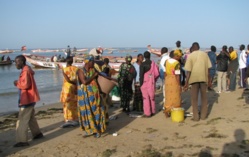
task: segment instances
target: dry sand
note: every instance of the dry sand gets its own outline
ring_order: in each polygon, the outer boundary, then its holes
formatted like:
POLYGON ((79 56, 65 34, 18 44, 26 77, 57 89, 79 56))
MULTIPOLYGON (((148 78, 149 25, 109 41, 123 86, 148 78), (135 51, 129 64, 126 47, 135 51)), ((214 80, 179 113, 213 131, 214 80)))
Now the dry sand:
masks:
MULTIPOLYGON (((63 157, 110 157, 161 157, 159 156, 172 157, 212 156, 219 157, 223 153, 227 153, 233 155, 249 157, 249 121, 248 117, 249 109, 249 104, 245 104, 245 99, 240 99, 243 89, 238 89, 236 92, 216 94, 214 91, 208 92, 208 100, 210 113, 207 120, 202 120, 198 122, 191 121, 191 117, 187 117, 184 122, 180 123, 172 122, 170 118, 166 119, 163 114, 159 109, 161 108, 160 103, 162 100, 162 93, 156 94, 157 107, 158 111, 156 115, 150 118, 130 118, 127 114, 120 112, 119 103, 115 103, 113 107, 109 110, 110 115, 115 115, 119 118, 110 121, 108 128, 101 138, 97 139, 93 137, 83 138, 83 132, 78 128, 59 128, 63 121, 62 107, 60 103, 45 106, 36 109, 39 114, 37 116, 38 122, 45 137, 35 141, 29 140, 30 146, 21 148, 15 148, 11 147, 15 144, 15 120, 14 116, 2 117, 1 122, 5 119, 5 123, 0 123, 0 156, 23 157, 63 157), (8 122, 10 124, 6 127, 3 125, 8 122), (117 132, 117 136, 112 135, 117 132)), ((183 106, 187 112, 192 112, 190 101, 190 96, 189 91, 182 94, 184 102, 183 106)))

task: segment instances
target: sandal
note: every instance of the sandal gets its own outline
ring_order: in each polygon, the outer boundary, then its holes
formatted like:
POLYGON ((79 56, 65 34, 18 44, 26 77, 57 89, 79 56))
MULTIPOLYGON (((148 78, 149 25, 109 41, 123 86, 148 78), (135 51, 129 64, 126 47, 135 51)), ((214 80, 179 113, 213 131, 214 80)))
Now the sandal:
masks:
POLYGON ((100 138, 101 136, 101 134, 100 133, 96 133, 94 137, 96 138, 100 138))

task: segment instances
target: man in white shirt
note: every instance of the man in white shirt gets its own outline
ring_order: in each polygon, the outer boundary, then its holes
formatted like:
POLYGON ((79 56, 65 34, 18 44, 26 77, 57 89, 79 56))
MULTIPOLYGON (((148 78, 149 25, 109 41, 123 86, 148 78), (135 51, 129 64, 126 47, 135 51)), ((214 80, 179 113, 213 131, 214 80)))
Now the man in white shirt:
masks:
POLYGON ((163 89, 162 88, 163 92, 163 97, 164 95, 163 103, 164 105, 165 99, 165 82, 164 84, 165 78, 165 64, 166 60, 170 58, 168 52, 168 48, 164 47, 161 49, 161 58, 159 67, 160 77, 162 81, 162 85, 163 89))
POLYGON ((241 52, 239 58, 239 65, 240 75, 240 79, 239 84, 240 88, 246 88, 246 82, 244 81, 246 77, 246 67, 247 55, 245 49, 245 45, 241 44, 243 45, 240 45, 240 50, 241 52))
POLYGON ((103 52, 103 48, 99 47, 98 48, 94 48, 90 50, 89 55, 91 55, 95 57, 97 56, 101 57, 101 56, 103 52))

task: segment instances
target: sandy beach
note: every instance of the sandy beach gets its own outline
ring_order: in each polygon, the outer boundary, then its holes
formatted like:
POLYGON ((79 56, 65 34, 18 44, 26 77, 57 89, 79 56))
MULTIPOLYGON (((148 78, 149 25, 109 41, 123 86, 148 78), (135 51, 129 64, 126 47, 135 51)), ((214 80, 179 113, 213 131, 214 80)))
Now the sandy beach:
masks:
MULTIPOLYGON (((244 89, 237 89, 235 92, 218 94, 214 91, 208 91, 209 114, 208 119, 197 122, 191 121, 191 117, 186 117, 185 121, 181 123, 172 122, 170 118, 166 119, 162 112, 160 104, 162 100, 162 92, 158 91, 156 95, 157 109, 157 114, 150 118, 133 118, 122 112, 119 107, 119 103, 114 103, 114 107, 109 108, 109 114, 117 116, 117 119, 111 120, 105 133, 99 138, 89 137, 83 138, 84 133, 78 128, 65 128, 63 129, 59 127, 63 122, 62 104, 58 103, 36 108, 38 122, 45 137, 36 141, 29 140, 30 146, 21 148, 15 148, 11 147, 15 144, 15 126, 16 116, 12 115, 1 117, 0 130, 0 156, 21 157, 64 157, 120 157, 175 157, 208 156, 219 157, 226 153, 224 156, 249 156, 249 122, 248 118, 249 104, 245 104, 245 99, 241 97, 244 89), (113 136, 113 133, 117 133, 117 136, 113 136)), ((186 110, 186 112, 192 112, 192 108, 190 104, 190 93, 188 91, 181 94, 184 101, 182 105, 186 110)))

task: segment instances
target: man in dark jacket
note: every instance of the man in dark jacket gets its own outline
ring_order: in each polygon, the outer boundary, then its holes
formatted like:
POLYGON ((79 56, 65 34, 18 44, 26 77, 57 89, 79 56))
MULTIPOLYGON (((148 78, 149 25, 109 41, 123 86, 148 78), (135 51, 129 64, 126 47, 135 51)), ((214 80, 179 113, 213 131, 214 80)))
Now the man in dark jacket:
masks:
POLYGON ((228 66, 228 61, 230 57, 230 55, 227 50, 227 46, 225 44, 222 48, 222 51, 220 53, 217 57, 217 68, 218 74, 217 83, 218 89, 217 93, 221 93, 222 89, 224 91, 226 91, 226 82, 228 66))

